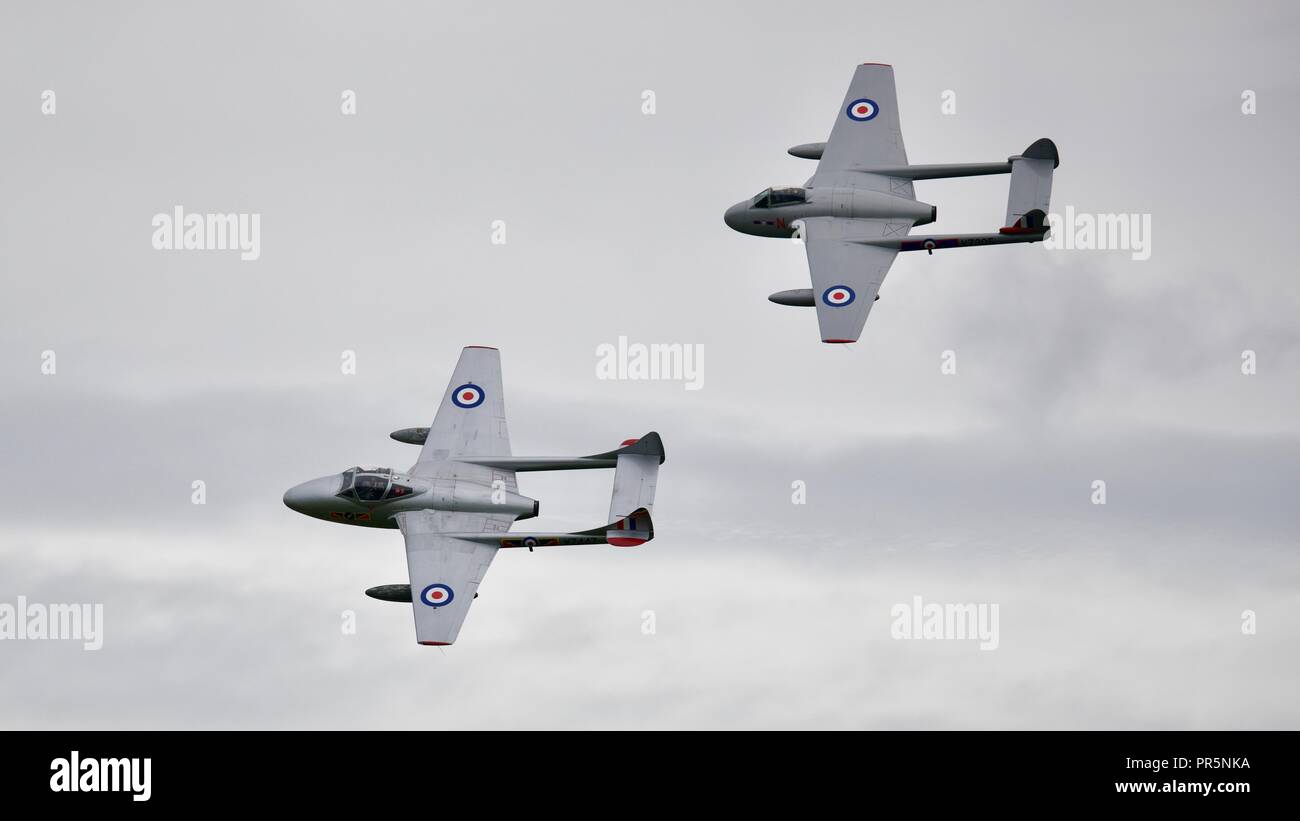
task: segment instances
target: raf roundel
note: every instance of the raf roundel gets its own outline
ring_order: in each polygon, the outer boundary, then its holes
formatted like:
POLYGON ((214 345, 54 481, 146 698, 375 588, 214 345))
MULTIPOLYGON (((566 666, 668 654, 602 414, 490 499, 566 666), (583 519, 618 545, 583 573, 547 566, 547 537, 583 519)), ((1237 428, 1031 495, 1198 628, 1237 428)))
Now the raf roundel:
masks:
POLYGON ((467 409, 475 408, 482 404, 485 398, 483 390, 478 386, 471 383, 466 383, 455 388, 451 396, 453 404, 460 408, 467 409))
POLYGON ((826 289, 822 296, 822 301, 827 305, 833 307, 843 307, 852 303, 855 299, 856 295, 853 289, 844 285, 837 285, 826 289))
POLYGON ((435 583, 424 588, 420 595, 420 599, 425 605, 436 608, 448 605, 454 600, 454 592, 449 586, 439 583, 435 583))
POLYGON ((850 103, 846 110, 847 116, 852 120, 860 122, 868 121, 874 119, 879 112, 879 108, 876 102, 868 98, 860 98, 850 103))

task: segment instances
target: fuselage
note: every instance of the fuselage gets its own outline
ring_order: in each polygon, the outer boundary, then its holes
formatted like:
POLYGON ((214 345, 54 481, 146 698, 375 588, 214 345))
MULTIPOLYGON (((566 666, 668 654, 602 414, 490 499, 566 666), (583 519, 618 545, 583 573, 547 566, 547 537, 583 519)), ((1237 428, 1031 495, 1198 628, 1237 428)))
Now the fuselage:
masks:
POLYGON ((397 513, 420 510, 505 514, 521 519, 537 515, 539 502, 516 493, 513 477, 478 465, 446 461, 439 464, 433 475, 418 477, 384 468, 354 468, 299 484, 286 492, 283 499, 286 506, 305 515, 324 520, 366 527, 398 528, 397 513))
POLYGON ((924 225, 935 221, 937 210, 934 206, 909 198, 858 187, 769 188, 752 198, 733 205, 724 214, 724 223, 738 232, 758 236, 788 238, 794 234, 796 221, 814 217, 825 217, 894 220, 912 225, 924 225))
POLYGON ((396 513, 430 507, 432 483, 386 469, 369 469, 357 467, 299 484, 284 493, 284 502, 290 509, 315 518, 366 527, 397 528, 396 513))

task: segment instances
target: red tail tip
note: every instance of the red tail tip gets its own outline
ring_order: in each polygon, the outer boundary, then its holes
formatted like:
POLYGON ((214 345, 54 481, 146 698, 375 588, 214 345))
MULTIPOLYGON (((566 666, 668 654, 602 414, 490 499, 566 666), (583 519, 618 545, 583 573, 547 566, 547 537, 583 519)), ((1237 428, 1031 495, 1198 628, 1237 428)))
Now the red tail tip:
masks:
POLYGON ((645 543, 648 540, 637 538, 616 537, 608 539, 608 543, 612 546, 619 547, 634 547, 645 543))

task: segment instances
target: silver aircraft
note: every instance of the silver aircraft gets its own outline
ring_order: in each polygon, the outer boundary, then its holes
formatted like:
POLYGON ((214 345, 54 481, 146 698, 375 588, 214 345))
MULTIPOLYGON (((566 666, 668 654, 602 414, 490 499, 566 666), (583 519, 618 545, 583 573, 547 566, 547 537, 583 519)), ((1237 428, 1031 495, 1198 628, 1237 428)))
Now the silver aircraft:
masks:
POLYGON ((802 187, 771 188, 726 210, 724 222, 738 232, 766 237, 799 238, 805 245, 813 288, 779 291, 768 298, 778 304, 816 308, 823 343, 856 342, 897 252, 1041 241, 1048 232, 1046 217, 1054 169, 1060 164, 1055 144, 1045 137, 1004 162, 931 165, 909 165, 901 135, 893 69, 886 64, 866 63, 857 68, 826 143, 801 144, 788 150, 792 156, 819 161, 816 172, 802 187), (934 223, 938 208, 915 199, 913 180, 1011 173, 1005 226, 991 234, 910 234, 913 227, 934 223))
POLYGON ((402 429, 389 435, 395 440, 422 446, 417 462, 407 471, 356 467, 295 486, 284 494, 284 503, 293 510, 323 520, 367 527, 400 528, 405 541, 410 584, 381 585, 364 591, 373 598, 413 605, 417 642, 442 647, 454 643, 488 566, 503 548, 604 544, 634 548, 654 537, 651 515, 659 467, 666 458, 660 437, 654 431, 606 453, 581 457, 512 457, 506 424, 499 351, 493 347, 472 346, 464 348, 431 427, 402 429), (537 516, 540 502, 519 494, 516 472, 589 469, 615 468, 608 524, 576 533, 510 532, 512 522, 537 516))

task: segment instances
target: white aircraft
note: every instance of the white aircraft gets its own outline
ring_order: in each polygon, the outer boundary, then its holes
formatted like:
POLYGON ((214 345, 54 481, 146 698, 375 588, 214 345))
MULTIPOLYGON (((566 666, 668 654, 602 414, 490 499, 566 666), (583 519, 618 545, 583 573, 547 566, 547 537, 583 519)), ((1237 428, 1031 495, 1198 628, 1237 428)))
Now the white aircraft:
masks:
POLYGON ((660 437, 654 431, 609 452, 583 457, 511 457, 505 414, 499 351, 494 348, 472 346, 464 348, 431 427, 399 430, 389 435, 399 441, 423 446, 416 464, 408 472, 356 467, 295 486, 283 495, 287 507, 314 518, 360 526, 399 528, 404 536, 410 585, 383 585, 365 591, 375 599, 413 603, 417 642, 440 647, 453 644, 490 563, 502 548, 602 544, 634 548, 654 537, 651 515, 659 467, 666 458, 660 437), (616 468, 608 524, 576 533, 510 533, 512 522, 537 516, 539 503, 518 493, 516 472, 573 469, 616 468))
POLYGON ((1005 162, 909 166, 901 133, 893 69, 887 65, 871 62, 858 67, 839 110, 828 141, 794 146, 787 151, 796 157, 819 160, 817 170, 802 188, 771 188, 726 210, 724 222, 738 232, 759 236, 791 238, 797 234, 805 244, 813 287, 776 292, 768 298, 779 304, 816 308, 823 343, 849 343, 858 340, 884 279, 898 252, 1041 241, 1049 231, 1046 222, 1053 171, 1060 163, 1055 143, 1043 137, 1005 162), (938 208, 915 200, 913 180, 1011 173, 1005 226, 996 233, 970 234, 909 234, 913 227, 934 223, 938 208))

